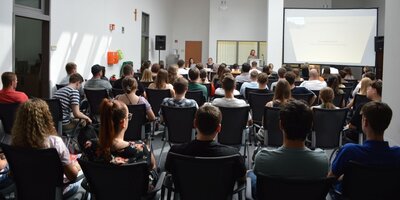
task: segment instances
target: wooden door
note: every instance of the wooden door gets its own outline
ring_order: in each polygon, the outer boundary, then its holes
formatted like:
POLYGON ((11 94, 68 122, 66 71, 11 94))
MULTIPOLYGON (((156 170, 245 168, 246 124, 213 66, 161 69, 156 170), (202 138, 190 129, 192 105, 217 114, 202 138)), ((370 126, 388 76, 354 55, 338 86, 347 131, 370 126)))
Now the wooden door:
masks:
POLYGON ((202 62, 202 41, 185 41, 185 62, 187 66, 189 62, 189 58, 193 58, 195 63, 199 63, 202 62))

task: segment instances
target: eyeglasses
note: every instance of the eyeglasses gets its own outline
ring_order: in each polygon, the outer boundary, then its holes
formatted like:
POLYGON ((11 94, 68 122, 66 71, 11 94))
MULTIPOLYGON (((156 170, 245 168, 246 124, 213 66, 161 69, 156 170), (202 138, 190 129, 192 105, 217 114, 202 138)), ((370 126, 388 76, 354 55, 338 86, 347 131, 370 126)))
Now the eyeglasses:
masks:
POLYGON ((128 120, 130 121, 132 118, 133 114, 132 113, 128 113, 128 120))

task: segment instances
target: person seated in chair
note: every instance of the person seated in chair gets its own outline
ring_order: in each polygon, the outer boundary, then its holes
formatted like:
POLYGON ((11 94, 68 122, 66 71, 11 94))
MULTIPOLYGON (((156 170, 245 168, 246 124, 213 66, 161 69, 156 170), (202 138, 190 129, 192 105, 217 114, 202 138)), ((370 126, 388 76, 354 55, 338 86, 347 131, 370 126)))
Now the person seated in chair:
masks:
POLYGON ((82 77, 79 73, 75 73, 70 76, 69 83, 68 85, 56 91, 56 93, 52 97, 60 100, 62 111, 63 118, 62 123, 63 123, 62 128, 64 132, 66 131, 73 130, 78 124, 80 120, 78 119, 83 119, 88 123, 92 123, 91 119, 80 111, 79 105, 80 101, 79 89, 83 81, 82 77), (74 117, 75 118, 71 118, 71 111, 74 117))
POLYGON ((241 85, 240 90, 240 94, 246 98, 248 98, 245 95, 246 88, 259 88, 259 85, 257 81, 257 78, 259 74, 257 70, 253 70, 250 72, 250 76, 251 82, 245 82, 241 85))
POLYGON ((3 88, 0 92, 0 103, 22 103, 27 101, 28 100, 28 96, 23 92, 16 91, 17 85, 17 75, 13 72, 4 72, 1 76, 3 87, 3 88))
POLYGON ((208 92, 206 86, 205 86, 199 83, 201 82, 200 78, 200 70, 196 67, 188 69, 190 70, 188 74, 190 83, 189 82, 188 89, 190 91, 199 91, 197 90, 201 90, 205 100, 206 100, 208 96, 208 92))
MULTIPOLYGON (((210 157, 214 157, 236 155, 240 155, 239 151, 236 148, 224 145, 218 143, 215 139, 220 131, 221 127, 222 114, 218 108, 209 104, 205 104, 197 110, 195 116, 194 125, 197 132, 196 139, 189 143, 177 145, 173 145, 170 150, 170 152, 191 156, 210 157)), ((238 156, 236 162, 235 160, 234 178, 239 181, 244 181, 245 176, 246 168, 244 164, 244 160, 242 156, 238 156)), ((165 166, 166 171, 170 172, 175 168, 172 164, 171 158, 167 155, 165 166)))
MULTIPOLYGON (((133 67, 130 63, 126 63, 122 68, 123 76, 119 79, 114 82, 113 88, 118 89, 124 89, 122 85, 122 82, 125 77, 130 77, 134 78, 134 72, 133 67)), ((137 96, 142 96, 144 92, 144 87, 142 83, 140 82, 135 78, 137 82, 137 88, 135 92, 137 96)))
POLYGON ((283 145, 277 149, 270 150, 266 148, 261 149, 257 154, 256 153, 253 171, 249 171, 248 176, 250 176, 253 190, 251 191, 256 191, 256 175, 260 175, 267 176, 287 178, 308 179, 319 179, 327 176, 329 168, 329 162, 326 154, 322 149, 311 150, 305 146, 305 141, 307 134, 311 132, 313 117, 311 109, 304 103, 298 100, 292 100, 283 106, 280 112, 280 128, 283 134, 283 145))
POLYGON ((101 66, 97 64, 92 66, 91 71, 93 75, 93 77, 85 83, 84 88, 87 89, 106 89, 110 94, 112 87, 109 81, 102 79, 103 75, 102 66, 101 66))
POLYGON ((61 85, 68 85, 69 83, 69 78, 72 74, 77 73, 77 65, 73 62, 68 62, 65 67, 66 73, 67 71, 67 76, 62 79, 59 83, 61 85))
MULTIPOLYGON (((67 179, 71 181, 75 180, 81 171, 78 162, 71 160, 70 154, 66 146, 61 138, 57 136, 57 133, 54 127, 52 116, 49 110, 49 108, 46 102, 40 99, 35 98, 29 100, 21 105, 17 110, 16 117, 12 130, 12 140, 11 145, 14 146, 26 148, 32 148, 41 149, 54 148, 56 149, 63 167, 63 171, 67 179)), ((70 185, 64 189, 63 194, 64 197, 68 197, 77 192, 81 182, 77 182, 70 185)))
MULTIPOLYGON (((362 129, 366 137, 366 141, 362 144, 354 144, 350 143, 346 144, 340 149, 333 162, 331 171, 328 175, 340 178, 343 175, 345 166, 351 161, 366 165, 392 167, 400 167, 400 147, 396 146, 390 147, 388 142, 384 140, 384 133, 391 121, 392 117, 392 109, 385 103, 374 101, 372 101, 365 104, 361 109, 362 123, 362 129)), ((336 188, 337 192, 341 192, 341 185, 340 181, 336 188)))
POLYGON ((192 99, 189 99, 185 98, 185 95, 188 90, 188 82, 185 78, 181 77, 174 82, 173 87, 173 88, 175 92, 175 96, 170 98, 164 98, 161 104, 162 105, 173 107, 186 107, 184 108, 190 107, 194 107, 198 108, 198 105, 196 101, 192 99))
POLYGON ((306 94, 310 96, 312 96, 309 101, 309 105, 312 105, 316 99, 317 97, 313 92, 304 87, 300 87, 295 85, 296 74, 292 71, 293 72, 287 72, 284 76, 285 78, 288 82, 290 84, 291 92, 292 95, 301 94, 306 94))

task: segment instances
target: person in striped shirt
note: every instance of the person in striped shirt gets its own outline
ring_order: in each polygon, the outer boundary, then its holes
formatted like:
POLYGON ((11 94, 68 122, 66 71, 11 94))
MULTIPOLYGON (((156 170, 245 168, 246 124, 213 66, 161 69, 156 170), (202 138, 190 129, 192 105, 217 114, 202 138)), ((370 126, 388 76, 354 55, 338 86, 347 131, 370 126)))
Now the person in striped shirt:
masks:
POLYGON ((60 100, 62 109, 63 119, 62 124, 63 122, 63 130, 66 131, 74 129, 79 122, 79 119, 83 119, 87 124, 92 122, 90 118, 81 112, 79 106, 80 102, 80 98, 79 89, 83 81, 82 77, 79 73, 75 73, 70 76, 68 85, 56 91, 56 93, 52 97, 60 100), (71 113, 73 114, 73 118, 71 117, 71 113))

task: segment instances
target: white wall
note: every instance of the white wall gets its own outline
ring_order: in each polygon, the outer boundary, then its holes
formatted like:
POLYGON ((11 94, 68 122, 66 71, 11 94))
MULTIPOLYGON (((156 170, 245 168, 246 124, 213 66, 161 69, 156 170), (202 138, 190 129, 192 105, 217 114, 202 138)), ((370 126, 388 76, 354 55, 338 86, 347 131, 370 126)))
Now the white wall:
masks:
POLYGON ((267 14, 266 10, 267 6, 267 1, 263 0, 228 0, 227 3, 228 9, 223 11, 219 9, 220 0, 210 0, 210 13, 209 48, 209 56, 216 60, 216 54, 217 40, 231 40, 254 41, 266 41, 267 37, 267 14))
MULTIPOLYGON (((123 61, 133 61, 135 69, 140 68, 141 42, 141 19, 142 11, 150 14, 150 46, 149 59, 153 61, 158 61, 158 52, 156 53, 154 49, 154 39, 155 35, 167 35, 167 49, 170 49, 171 43, 168 38, 171 38, 172 28, 169 24, 171 18, 169 11, 171 6, 167 1, 147 0, 136 1, 122 0, 117 2, 105 0, 88 0, 84 1, 74 0, 51 1, 51 46, 57 48, 51 52, 50 63, 50 80, 53 85, 66 75, 64 67, 67 62, 74 61, 78 66, 78 71, 86 80, 92 76, 90 70, 92 65, 97 63, 102 65, 107 66, 107 51, 111 51, 122 50, 125 58, 118 63, 106 68, 106 76, 110 76, 114 74, 119 75, 120 68, 123 61), (116 29, 112 31, 109 30, 109 24, 115 24, 116 29), (137 21, 134 20, 134 9, 137 9, 137 21), (124 34, 120 31, 122 27, 126 28, 124 34)), ((161 59, 165 58, 169 50, 161 52, 161 59)))
POLYGON ((389 104, 393 111, 393 117, 390 125, 388 129, 385 134, 386 138, 390 143, 392 145, 400 145, 400 106, 399 102, 400 96, 398 86, 398 76, 400 73, 399 62, 400 64, 400 58, 398 54, 400 46, 400 37, 399 39, 400 31, 399 21, 400 15, 398 9, 400 6, 400 1, 396 0, 386 0, 385 33, 384 59, 383 74, 383 101, 389 104))
POLYGON ((331 2, 335 0, 284 0, 284 7, 297 8, 330 8, 332 4, 333 3, 331 2))
POLYGON ((178 54, 180 55, 180 59, 185 59, 185 41, 202 41, 202 61, 203 63, 207 62, 209 51, 209 39, 210 5, 209 0, 175 0, 173 5, 173 9, 171 13, 173 13, 173 19, 170 24, 173 28, 171 42, 172 40, 172 45, 171 49, 174 50, 174 49, 178 50, 178 54), (177 43, 173 42, 177 39, 177 43))
MULTIPOLYGON (((0 73, 2 73, 6 71, 11 71, 13 70, 12 63, 13 56, 12 45, 12 32, 13 4, 13 0, 2 0, 0 4, 0 42, 1 46, 0 51, 0 73)), ((2 87, 2 84, 0 80, 0 87, 2 87)))
POLYGON ((284 2, 280 0, 268 0, 267 11, 268 14, 267 19, 267 33, 268 31, 267 40, 267 56, 266 63, 271 63, 275 65, 274 71, 277 71, 281 67, 282 63, 282 59, 283 37, 283 22, 284 2))

